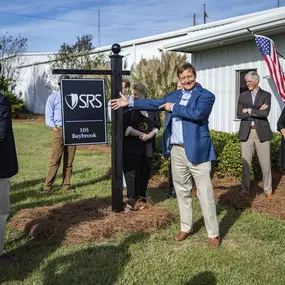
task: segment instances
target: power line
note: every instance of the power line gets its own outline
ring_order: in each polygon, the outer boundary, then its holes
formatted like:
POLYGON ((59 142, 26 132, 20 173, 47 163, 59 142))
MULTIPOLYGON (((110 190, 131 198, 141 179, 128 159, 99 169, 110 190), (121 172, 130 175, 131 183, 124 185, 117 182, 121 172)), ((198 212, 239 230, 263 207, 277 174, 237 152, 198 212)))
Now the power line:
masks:
MULTIPOLYGON (((64 22, 66 23, 82 25, 94 26, 98 26, 98 24, 87 23, 81 22, 77 22, 65 20, 62 20, 53 18, 38 16, 30 15, 26 14, 22 14, 10 12, 1 12, 0 10, 0 14, 9 14, 17 16, 27 17, 31 18, 42 19, 52 21, 64 22)), ((124 28, 126 27, 136 29, 143 29, 149 31, 157 31, 157 29, 143 27, 135 26, 131 26, 128 24, 116 24, 111 26, 116 27, 120 27, 124 28)), ((161 28, 168 28, 168 26, 160 26, 156 24, 155 25, 156 27, 161 28)), ((101 26, 106 27, 110 27, 110 25, 101 25, 100 23, 101 26)))
MULTIPOLYGON (((28 5, 26 4, 33 6, 40 6, 51 7, 68 10, 80 11, 84 11, 88 13, 94 14, 94 11, 90 11, 90 9, 94 10, 98 10, 94 8, 87 8, 89 9, 81 8, 77 8, 69 7, 54 5, 46 4, 28 3, 26 1, 16 0, 9 0, 9 2, 24 3, 22 4, 28 5)), ((128 16, 128 15, 153 16, 157 16, 161 14, 154 14, 146 12, 147 13, 136 13, 129 11, 128 11, 127 15, 124 15, 124 18, 128 16)), ((101 10, 102 13, 110 14, 114 14, 117 16, 115 17, 120 16, 117 11, 107 11, 101 10)), ((163 13, 164 16, 175 16, 173 17, 181 16, 181 13, 176 13, 178 14, 171 13, 167 14, 163 13)))
POLYGON ((84 25, 97 26, 97 24, 83 23, 71 21, 57 19, 46 17, 30 15, 24 14, 20 14, 12 12, 4 12, 0 11, 0 13, 5 14, 11 14, 11 15, 27 17, 32 18, 43 19, 52 21, 67 22, 65 23, 77 24, 84 25))

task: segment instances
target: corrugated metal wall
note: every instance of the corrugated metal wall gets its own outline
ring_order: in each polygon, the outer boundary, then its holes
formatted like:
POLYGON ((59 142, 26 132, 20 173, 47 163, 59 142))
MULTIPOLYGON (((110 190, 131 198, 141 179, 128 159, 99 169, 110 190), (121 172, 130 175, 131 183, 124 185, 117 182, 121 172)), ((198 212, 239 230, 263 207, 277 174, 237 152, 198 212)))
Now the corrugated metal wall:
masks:
MULTIPOLYGON (((45 105, 48 95, 51 94, 54 84, 51 83, 57 82, 56 78, 59 77, 51 75, 50 65, 47 63, 33 65, 34 63, 38 63, 42 61, 47 61, 51 59, 51 54, 24 54, 21 59, 22 65, 31 65, 19 69, 20 73, 16 89, 17 94, 22 94, 22 96, 28 109, 35 113, 44 114, 45 105)), ((161 52, 157 49, 162 47, 167 42, 173 40, 173 38, 169 38, 167 39, 127 46, 123 47, 120 54, 123 55, 127 65, 125 69, 131 69, 132 65, 139 62, 142 58, 149 59, 155 57, 160 58, 161 52)), ((107 57, 111 54, 109 49, 100 53, 103 54, 107 57)), ((192 55, 188 54, 189 61, 192 55)), ((174 38, 180 38, 185 36, 179 36, 174 38)))
MULTIPOLYGON (((161 51, 160 49, 167 43, 171 41, 175 38, 169 38, 167 39, 159 40, 150 42, 142 43, 130 46, 124 47, 122 49, 121 54, 125 56, 127 63, 127 69, 130 69, 134 63, 139 63, 141 59, 145 59, 160 58, 161 56, 161 51)), ((175 39, 179 40, 180 39, 186 36, 184 35, 180 36, 176 36, 175 39)), ((188 60, 190 60, 192 55, 188 54, 187 53, 188 60)))
MULTIPOLYGON (((255 43, 254 39, 251 41, 237 44, 214 49, 197 53, 193 57, 193 62, 197 69, 197 79, 204 87, 208 89, 216 95, 216 101, 211 115, 209 124, 211 129, 227 132, 237 132, 239 127, 239 120, 236 119, 236 71, 246 69, 256 69, 261 78, 260 83, 260 87, 272 94, 272 104, 270 113, 268 118, 270 122, 272 130, 276 132, 276 124, 283 108, 284 104, 274 85, 265 62, 262 57, 255 43)), ((285 34, 270 37, 275 43, 276 48, 283 54, 285 50, 285 34)), ((280 57, 280 61, 284 71, 285 69, 285 60, 280 57)))

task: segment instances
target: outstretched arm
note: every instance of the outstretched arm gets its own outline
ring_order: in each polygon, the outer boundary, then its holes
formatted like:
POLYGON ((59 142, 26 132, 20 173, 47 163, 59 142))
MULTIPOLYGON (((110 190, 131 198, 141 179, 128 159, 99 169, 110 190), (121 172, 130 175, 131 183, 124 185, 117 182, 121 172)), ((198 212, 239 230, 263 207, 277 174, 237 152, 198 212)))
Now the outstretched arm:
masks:
POLYGON ((127 107, 127 106, 137 110, 157 111, 159 111, 159 106, 165 103, 166 102, 166 98, 165 97, 160 99, 135 99, 137 100, 128 99, 128 97, 124 95, 120 92, 120 98, 111 100, 111 108, 116 110, 123 107, 127 107))
POLYGON ((111 102, 111 108, 115 110, 116 110, 123 107, 127 107, 129 105, 130 101, 127 96, 123 95, 120 91, 119 95, 120 93, 120 98, 116 99, 113 99, 109 102, 111 102))
POLYGON ((215 96, 211 93, 206 93, 199 97, 198 101, 194 108, 190 106, 192 105, 187 106, 179 104, 167 103, 164 104, 160 106, 160 108, 164 108, 166 111, 171 112, 175 116, 179 117, 193 121, 198 121, 204 119, 208 119, 215 101, 215 96))

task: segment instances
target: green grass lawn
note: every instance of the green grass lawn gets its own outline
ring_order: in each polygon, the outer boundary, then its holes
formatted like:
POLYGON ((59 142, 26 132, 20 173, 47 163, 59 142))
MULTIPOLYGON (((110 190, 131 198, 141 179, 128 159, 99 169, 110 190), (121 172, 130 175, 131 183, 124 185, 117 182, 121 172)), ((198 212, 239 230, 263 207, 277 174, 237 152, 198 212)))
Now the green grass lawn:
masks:
MULTIPOLYGON (((23 237, 21 233, 8 228, 6 244, 6 250, 22 258, 21 262, 10 266, 0 266, 0 284, 66 284, 70 285, 77 284, 123 284, 156 284, 207 284, 244 285, 259 284, 285 285, 285 221, 258 213, 247 211, 242 212, 218 205, 219 218, 223 242, 219 250, 208 249, 208 241, 198 201, 193 201, 195 226, 195 235, 180 243, 173 240, 179 229, 177 200, 167 199, 166 191, 162 189, 149 189, 149 194, 154 202, 165 207, 177 214, 177 219, 169 228, 150 234, 123 233, 104 243, 67 246, 51 242, 34 240, 30 237, 23 237)), ((77 188, 75 193, 65 193, 60 190, 60 177, 56 180, 54 196, 44 197, 42 191, 49 162, 51 136, 43 123, 26 122, 24 123, 14 123, 14 129, 20 168, 18 175, 13 178, 11 193, 11 217, 21 209, 42 206, 58 205, 91 197, 109 197, 111 192, 111 181, 109 176, 110 158, 101 153, 77 151, 75 159, 72 181, 77 188)))

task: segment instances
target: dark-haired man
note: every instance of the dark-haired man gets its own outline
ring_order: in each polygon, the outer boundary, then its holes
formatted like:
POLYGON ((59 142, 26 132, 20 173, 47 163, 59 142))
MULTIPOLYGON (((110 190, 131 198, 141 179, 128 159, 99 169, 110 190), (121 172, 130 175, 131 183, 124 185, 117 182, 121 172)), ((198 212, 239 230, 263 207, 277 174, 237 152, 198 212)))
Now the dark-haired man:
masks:
MULTIPOLYGON (((70 182, 72 171, 72 164, 75 156, 76 146, 63 146, 62 129, 62 121, 61 102, 61 98, 60 91, 52 93, 48 98, 46 103, 45 114, 45 118, 46 124, 52 131, 52 151, 50 163, 50 167, 49 167, 44 188, 44 194, 52 194, 52 186, 55 180, 58 169, 60 165, 62 156, 63 156, 63 180, 62 182, 63 190, 72 190, 70 182)), ((66 79, 71 78, 66 75, 59 77, 58 82, 60 88, 61 79, 66 79)))
POLYGON ((216 159, 216 157, 208 126, 208 120, 215 100, 215 96, 196 82, 196 71, 194 66, 189 63, 185 63, 178 68, 177 73, 178 78, 183 89, 174 91, 161 99, 154 100, 150 99, 136 100, 129 99, 122 94, 120 99, 111 100, 112 109, 117 109, 121 107, 128 106, 134 109, 156 111, 163 108, 166 112, 166 116, 162 141, 162 151, 165 156, 171 156, 173 180, 177 196, 180 213, 181 227, 181 231, 176 237, 176 241, 183 241, 192 233, 192 201, 191 194, 192 182, 191 177, 194 178, 202 210, 211 248, 216 248, 220 245, 219 232, 214 195, 210 176, 211 166, 211 161, 216 159))

